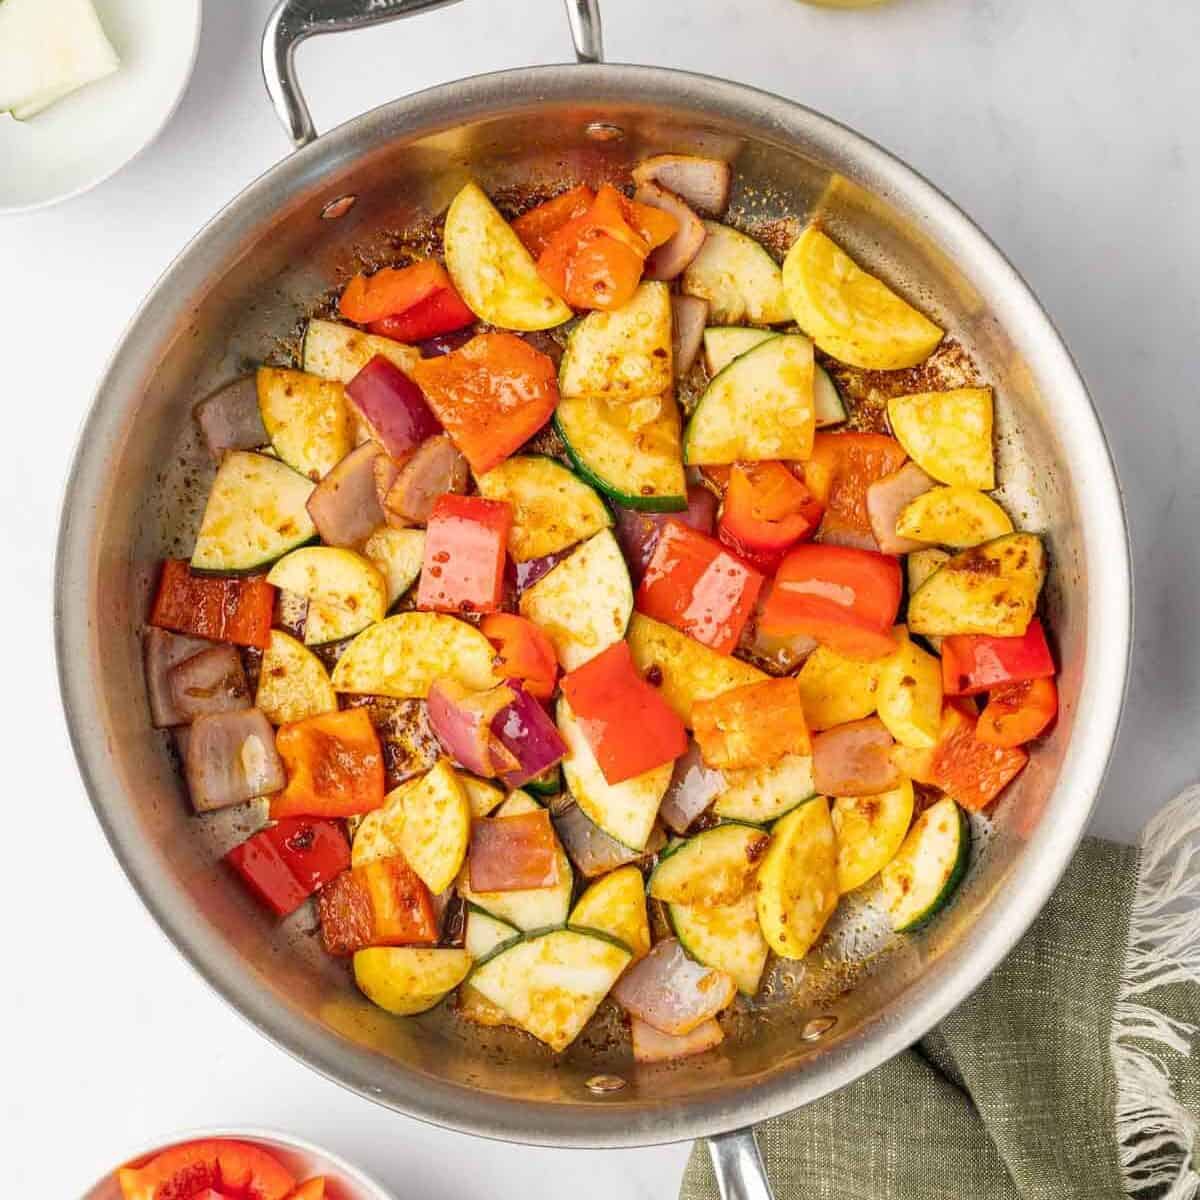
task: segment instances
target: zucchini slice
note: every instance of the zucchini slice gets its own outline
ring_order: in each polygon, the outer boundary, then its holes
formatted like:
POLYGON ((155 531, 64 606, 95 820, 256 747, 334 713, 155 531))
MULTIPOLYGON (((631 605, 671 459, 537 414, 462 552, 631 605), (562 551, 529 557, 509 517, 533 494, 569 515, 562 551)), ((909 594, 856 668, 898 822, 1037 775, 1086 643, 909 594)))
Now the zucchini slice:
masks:
POLYGON ((844 422, 847 418, 847 409, 840 390, 827 370, 819 364, 814 364, 813 392, 816 426, 822 428, 844 422))
POLYGON ((559 929, 536 933, 496 954, 471 974, 470 987, 506 1013, 512 1022, 559 1053, 568 1047, 585 1026, 633 956, 627 947, 595 933, 569 929, 559 929))
POLYGON ((338 660, 331 677, 336 691, 358 694, 388 696, 399 699, 425 698, 434 679, 448 675, 472 690, 485 690, 501 682, 494 671, 494 647, 476 627, 444 613, 407 612, 380 621, 357 636, 338 660))
POLYGON ((563 765, 567 788, 584 814, 603 831, 633 850, 642 851, 646 846, 660 806, 672 779, 673 763, 669 762, 614 785, 607 782, 565 697, 559 700, 557 708, 557 725, 569 751, 563 765))
POLYGON ((363 556, 347 549, 315 545, 295 550, 277 562, 267 576, 268 582, 289 592, 306 597, 309 601, 306 619, 304 640, 307 645, 321 644, 353 636, 384 617, 386 610, 386 584, 378 569, 363 556))
POLYGON ((840 247, 816 227, 810 224, 790 249, 783 264, 782 279, 791 316, 825 353, 840 361, 863 369, 890 370, 916 366, 931 354, 943 337, 943 330, 893 292, 881 280, 860 269, 840 247))
POLYGON ((895 857, 882 870, 881 878, 887 911, 894 929, 900 932, 913 930, 931 919, 949 900, 965 875, 969 856, 970 834, 968 820, 952 799, 946 797, 925 810, 913 825, 895 857))
POLYGON ((413 1015, 430 1009, 462 982, 470 970, 473 961, 465 950, 446 948, 373 947, 356 952, 353 959, 355 981, 362 992, 378 1006, 395 1015, 413 1015))
POLYGON ((873 715, 877 706, 880 665, 878 661, 863 661, 846 657, 826 646, 819 645, 806 658, 797 676, 805 717, 811 731, 817 732, 873 715))
POLYGON ((318 657, 297 640, 281 630, 272 629, 262 658, 254 704, 273 725, 284 725, 338 709, 337 696, 325 667, 318 657))
POLYGON ((908 631, 924 635, 979 634, 997 636, 1022 636, 1033 617, 1045 575, 1044 549, 1038 536, 1028 533, 1014 533, 958 553, 931 575, 908 601, 908 631))
POLYGON ((769 951, 759 925, 754 891, 748 891, 734 904, 718 906, 667 905, 668 914, 674 932, 687 954, 698 962, 728 974, 743 994, 751 998, 757 993, 769 951))
POLYGON ((547 286, 539 276, 533 258, 481 188, 472 181, 462 188, 447 209, 444 228, 445 264, 462 299, 483 320, 506 330, 527 331, 548 329, 570 320, 572 309, 547 286))
POLYGON ((913 394, 891 398, 888 403, 888 418, 897 440, 917 465, 938 482, 989 491, 995 487, 993 443, 993 401, 991 388, 983 387, 913 394))
POLYGON ((354 428, 342 384, 296 370, 263 367, 258 370, 256 379, 261 417, 273 448, 283 461, 306 477, 319 481, 354 448, 354 428))
POLYGON ((712 698, 736 687, 765 680, 767 676, 755 667, 710 648, 667 625, 635 612, 630 620, 627 638, 635 664, 643 675, 655 667, 661 676, 660 690, 664 698, 690 729, 692 723, 691 714, 694 703, 712 698))
POLYGON ((524 788, 532 795, 536 797, 552 797, 560 795, 563 789, 563 784, 561 767, 556 764, 532 779, 526 781, 524 788))
POLYGON ((817 797, 786 816, 777 823, 758 872, 756 901, 760 925, 768 944, 781 958, 802 959, 818 938, 836 907, 839 895, 836 868, 836 844, 828 803, 824 797, 817 797))
POLYGON ((931 749, 937 742, 940 728, 943 694, 942 670, 940 660, 912 642, 904 626, 897 626, 893 632, 899 641, 897 652, 877 664, 878 678, 877 710, 880 719, 896 741, 902 746, 918 749, 931 749))
POLYGON ((301 354, 303 372, 343 384, 350 382, 375 356, 381 355, 407 374, 421 356, 416 348, 386 337, 370 334, 350 325, 313 318, 306 325, 301 354))
POLYGON ((440 894, 453 884, 466 858, 472 818, 469 802, 449 759, 443 757, 423 776, 405 787, 401 798, 403 817, 400 826, 400 851, 434 896, 440 894))
POLYGON ((896 534, 916 541, 965 549, 1013 532, 1013 524, 1007 513, 995 500, 976 489, 958 486, 934 487, 911 501, 898 515, 895 528, 896 534))
POLYGON ((564 671, 572 671, 624 637, 633 609, 633 590, 625 560, 611 531, 606 528, 597 533, 522 594, 519 603, 520 613, 542 628, 553 644, 564 671))
POLYGON ((612 516, 596 491, 555 459, 539 455, 514 457, 476 478, 480 494, 489 499, 508 502, 513 518, 509 539, 509 551, 514 560, 519 562, 551 555, 583 541, 612 524, 612 516))
POLYGON ((686 508, 686 481, 682 458, 679 410, 671 393, 629 401, 612 401, 594 397, 563 397, 558 406, 553 420, 574 467, 586 481, 623 506, 648 511, 679 511, 686 508))
POLYGON ((211 488, 191 561, 193 570, 230 573, 258 570, 316 537, 316 529, 305 507, 315 485, 277 459, 248 451, 226 452, 211 488))
POLYGON ((836 797, 833 802, 831 815, 837 846, 836 872, 839 893, 844 894, 859 888, 882 870, 897 854, 912 822, 914 799, 912 783, 904 778, 898 788, 876 795, 860 797, 836 797))
POLYGON ((780 267, 762 245, 747 235, 717 222, 705 220, 706 238, 700 251, 685 270, 681 285, 683 293, 707 300, 710 307, 710 318, 716 325, 735 325, 744 321, 761 325, 779 324, 792 319, 785 295, 780 267))
POLYGON ((610 873, 590 885, 577 902, 568 919, 568 925, 576 929, 597 931, 616 939, 632 951, 635 961, 649 952, 651 941, 643 876, 635 865, 628 865, 610 873))
POLYGON ((386 605, 389 610, 406 593, 419 576, 423 565, 425 533, 422 529, 396 529, 382 526, 368 538, 362 549, 362 554, 375 565, 385 580, 386 605))
POLYGON ((648 890, 651 897, 665 902, 689 905, 731 905, 745 894, 771 840, 762 828, 739 823, 726 823, 704 831, 664 851, 650 877, 648 890))
POLYGON ((664 282, 643 282, 629 301, 615 310, 590 312, 571 331, 559 370, 559 393, 564 397, 592 397, 616 400, 631 400, 664 394, 673 387, 672 324, 669 290, 664 282))
POLYGON ((468 905, 466 920, 464 947, 476 965, 490 957, 501 947, 520 939, 522 935, 519 929, 497 918, 475 905, 468 905))
POLYGON ((782 334, 766 340, 734 360, 711 381, 695 408, 684 433, 684 459, 689 465, 726 464, 734 462, 808 458, 812 452, 815 425, 812 342, 800 334, 782 334))
POLYGON ((808 755, 790 754, 767 766, 724 771, 726 786, 716 800, 713 810, 716 816, 730 820, 739 820, 760 824, 770 823, 815 795, 812 758, 808 755))
POLYGON ((703 336, 703 345, 705 365, 709 377, 713 378, 735 359, 766 340, 778 335, 772 330, 741 326, 722 325, 705 328, 703 336))
MULTIPOLYGON (((461 870, 456 887, 462 899, 481 908, 490 914, 524 931, 539 930, 561 925, 567 920, 573 889, 573 875, 570 862, 560 844, 558 852, 558 882, 551 887, 499 892, 477 892, 471 889, 469 881, 469 863, 461 870)), ((541 808, 534 800, 522 791, 515 791, 493 815, 499 817, 521 815, 541 808)))

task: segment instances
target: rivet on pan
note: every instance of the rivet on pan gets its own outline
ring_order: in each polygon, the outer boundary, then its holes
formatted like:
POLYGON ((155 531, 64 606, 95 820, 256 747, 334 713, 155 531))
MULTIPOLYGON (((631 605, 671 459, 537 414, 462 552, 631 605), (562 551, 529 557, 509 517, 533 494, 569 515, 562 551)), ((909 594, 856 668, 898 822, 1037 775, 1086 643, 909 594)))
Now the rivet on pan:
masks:
POLYGON ((342 217, 353 207, 357 200, 357 196, 353 194, 347 194, 333 200, 326 204, 322 209, 320 215, 323 220, 334 220, 342 217))
POLYGON ((603 142, 618 141, 624 138, 626 132, 619 126, 606 122, 596 121, 588 124, 585 128, 585 134, 591 139, 603 142))
POLYGON ((626 1080, 618 1076, 609 1074, 598 1074, 586 1080, 585 1086, 588 1090, 596 1094, 607 1094, 616 1092, 626 1087, 626 1080))
POLYGON ((824 1016, 809 1020, 803 1027, 800 1034, 801 1039, 805 1041, 817 1041, 836 1025, 836 1017, 824 1016))

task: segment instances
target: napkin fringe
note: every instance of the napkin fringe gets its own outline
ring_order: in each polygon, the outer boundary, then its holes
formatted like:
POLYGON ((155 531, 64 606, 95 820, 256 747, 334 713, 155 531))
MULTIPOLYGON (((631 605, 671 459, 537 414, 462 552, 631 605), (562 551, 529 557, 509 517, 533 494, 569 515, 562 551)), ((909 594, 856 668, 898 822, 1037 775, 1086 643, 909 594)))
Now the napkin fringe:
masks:
POLYGON ((1173 1018, 1156 1008, 1147 994, 1158 988, 1179 983, 1200 984, 1200 786, 1193 786, 1179 795, 1146 826, 1142 839, 1127 947, 1110 1034, 1110 1048, 1116 1084, 1115 1114, 1121 1171, 1126 1194, 1132 1198, 1152 1189, 1159 1200, 1200 1200, 1200 1180, 1193 1154, 1198 1124, 1175 1093, 1165 1051, 1188 1056, 1197 1027, 1173 1018))

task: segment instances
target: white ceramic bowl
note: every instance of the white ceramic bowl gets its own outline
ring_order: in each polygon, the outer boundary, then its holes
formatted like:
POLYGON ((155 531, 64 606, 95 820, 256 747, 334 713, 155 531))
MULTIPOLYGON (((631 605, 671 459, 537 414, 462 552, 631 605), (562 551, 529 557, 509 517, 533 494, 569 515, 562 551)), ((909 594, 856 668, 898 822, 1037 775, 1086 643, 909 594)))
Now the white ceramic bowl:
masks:
POLYGON ((191 75, 200 39, 201 0, 94 0, 101 22, 122 63, 116 73, 81 89, 24 123, 0 114, 0 214, 29 211, 78 195, 111 176, 154 140, 177 108, 191 75))
POLYGON ((274 1131, 251 1129, 206 1129, 190 1131, 135 1149, 114 1163, 111 1169, 83 1195, 82 1200, 123 1200, 115 1172, 120 1165, 141 1160, 178 1145, 198 1140, 227 1139, 249 1143, 275 1154, 300 1182, 313 1176, 324 1175, 330 1185, 326 1193, 328 1200, 394 1200, 380 1185, 331 1152, 300 1139, 274 1131))

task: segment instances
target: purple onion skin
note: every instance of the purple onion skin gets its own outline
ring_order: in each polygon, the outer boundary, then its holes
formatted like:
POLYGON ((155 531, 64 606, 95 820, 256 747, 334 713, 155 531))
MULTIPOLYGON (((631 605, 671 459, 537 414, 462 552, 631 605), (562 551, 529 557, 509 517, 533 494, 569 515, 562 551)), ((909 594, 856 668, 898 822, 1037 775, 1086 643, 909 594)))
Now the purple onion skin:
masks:
POLYGON ((672 779, 659 811, 660 818, 675 834, 683 834, 693 823, 715 800, 726 784, 722 772, 708 767, 703 763, 697 743, 692 741, 684 755, 676 760, 672 779))
POLYGON ((649 513, 613 505, 616 518, 615 533, 628 565, 635 584, 639 583, 653 555, 664 522, 672 518, 711 537, 715 525, 717 505, 716 497, 706 488, 699 484, 689 486, 687 491, 688 507, 684 511, 672 513, 649 513))
POLYGON ((566 756, 566 747, 555 725, 540 702, 523 689, 519 680, 509 679, 505 684, 513 693, 513 700, 493 718, 491 729, 494 736, 521 764, 519 769, 503 773, 500 778, 509 789, 519 788, 561 761, 566 756))
POLYGON ((565 550, 556 552, 550 555, 515 563, 515 587, 518 595, 546 575, 552 569, 570 555, 574 547, 570 547, 565 550))
POLYGON ((417 343, 416 347, 424 358, 443 356, 460 348, 475 336, 474 327, 468 327, 464 329, 438 335, 417 343))
POLYGON ((393 458, 402 459, 429 438, 442 432, 440 423, 429 408, 419 387, 388 359, 376 354, 345 387, 346 394, 364 418, 374 437, 393 458))

